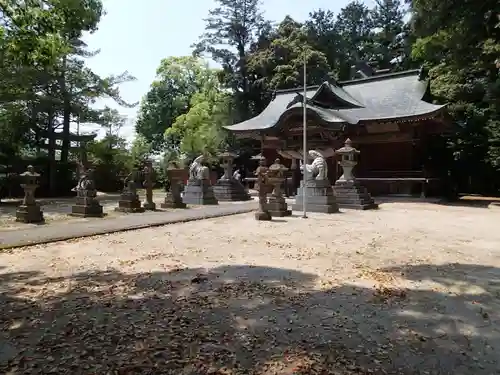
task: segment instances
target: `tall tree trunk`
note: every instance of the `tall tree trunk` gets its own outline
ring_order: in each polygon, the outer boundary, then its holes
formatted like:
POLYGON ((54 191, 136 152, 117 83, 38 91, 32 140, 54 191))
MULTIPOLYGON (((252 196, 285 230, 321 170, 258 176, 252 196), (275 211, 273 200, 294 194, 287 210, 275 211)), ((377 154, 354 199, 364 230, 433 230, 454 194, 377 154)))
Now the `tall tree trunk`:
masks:
POLYGON ((70 146, 70 131, 71 109, 71 99, 67 89, 66 75, 67 71, 67 58, 65 55, 63 58, 63 70, 62 74, 60 78, 60 86, 63 97, 63 120, 62 139, 61 158, 61 162, 64 163, 68 161, 69 152, 70 146))
POLYGON ((48 155, 49 163, 48 170, 49 176, 48 180, 49 188, 50 195, 56 195, 57 175, 57 164, 55 159, 56 149, 56 143, 54 125, 54 116, 53 111, 51 108, 48 113, 47 133, 48 143, 48 155))

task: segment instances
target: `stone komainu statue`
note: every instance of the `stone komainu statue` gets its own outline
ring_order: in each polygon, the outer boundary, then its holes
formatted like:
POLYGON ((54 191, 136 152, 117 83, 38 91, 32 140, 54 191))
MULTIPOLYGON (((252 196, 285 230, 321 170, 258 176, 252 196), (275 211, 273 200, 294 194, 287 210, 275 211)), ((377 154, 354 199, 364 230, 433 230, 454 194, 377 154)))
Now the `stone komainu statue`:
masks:
POLYGON ((209 180, 210 176, 210 172, 208 167, 207 167, 202 164, 204 161, 204 157, 205 156, 201 155, 194 159, 194 160, 191 164, 189 170, 189 179, 192 180, 209 180))
POLYGON ((138 172, 134 171, 130 173, 129 173, 125 179, 124 180, 124 190, 134 195, 137 191, 137 182, 136 184, 137 177, 137 173, 138 172))
POLYGON ((93 173, 94 173, 93 169, 86 169, 82 168, 80 172, 81 174, 77 186, 73 190, 77 191, 77 196, 95 197, 97 193, 95 183, 93 177, 93 173))
MULTIPOLYGON (((312 163, 305 166, 307 171, 307 180, 326 180, 328 177, 328 169, 327 162, 320 152, 311 149, 308 153, 309 157, 314 160, 312 163)), ((302 163, 301 164, 300 168, 302 171, 304 167, 302 163)))

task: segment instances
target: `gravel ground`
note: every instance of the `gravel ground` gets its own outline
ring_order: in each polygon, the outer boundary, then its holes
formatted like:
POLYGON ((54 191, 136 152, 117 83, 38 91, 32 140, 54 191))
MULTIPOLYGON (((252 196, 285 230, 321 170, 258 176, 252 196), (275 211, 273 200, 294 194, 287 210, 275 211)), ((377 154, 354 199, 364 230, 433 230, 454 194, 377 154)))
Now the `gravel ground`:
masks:
POLYGON ((4 328, 0 338, 0 373, 25 374, 281 374, 500 374, 500 208, 478 208, 416 203, 386 203, 379 210, 364 212, 348 211, 335 215, 311 214, 308 220, 294 217, 268 222, 255 222, 252 214, 233 216, 14 250, 0 254, 0 325, 4 328))

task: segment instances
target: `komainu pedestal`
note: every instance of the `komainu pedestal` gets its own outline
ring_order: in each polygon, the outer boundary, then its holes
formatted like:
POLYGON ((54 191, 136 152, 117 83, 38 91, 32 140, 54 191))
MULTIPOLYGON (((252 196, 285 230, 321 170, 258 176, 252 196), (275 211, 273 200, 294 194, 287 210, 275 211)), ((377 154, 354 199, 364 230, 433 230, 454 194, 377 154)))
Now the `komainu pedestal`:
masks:
POLYGON ((137 173, 133 172, 125 179, 125 187, 121 195, 118 203, 118 207, 115 208, 115 211, 127 213, 137 213, 145 211, 144 207, 141 206, 141 202, 137 193, 137 186, 136 181, 137 173))
POLYGON ((189 178, 184 190, 183 202, 187 204, 200 205, 217 205, 218 201, 215 196, 210 180, 210 173, 208 167, 202 165, 204 159, 202 154, 194 160, 189 169, 189 178))
POLYGON ((237 155, 230 152, 225 152, 220 155, 222 159, 221 167, 224 167, 224 174, 216 183, 213 187, 214 195, 218 201, 246 201, 252 199, 240 181, 233 177, 232 168, 233 170, 233 162, 237 155))
POLYGON ((93 171, 90 169, 83 172, 76 188, 77 195, 75 205, 72 206, 71 216, 84 217, 103 217, 104 215, 102 206, 96 198, 97 192, 93 178, 93 171))
POLYGON ((292 207, 294 211, 303 211, 303 195, 307 193, 306 200, 306 207, 308 212, 329 213, 338 213, 339 209, 330 181, 321 179, 322 180, 307 180, 305 189, 303 181, 302 180, 295 199, 295 203, 292 207))
POLYGON ((306 175, 306 185, 302 180, 295 199, 295 204, 292 206, 293 210, 302 211, 303 207, 304 193, 306 196, 306 207, 308 212, 329 213, 338 213, 339 209, 336 200, 332 187, 328 179, 328 169, 326 161, 321 153, 311 149, 308 153, 310 159, 313 159, 312 163, 304 166, 301 164, 301 168, 306 175))
POLYGON ((359 155, 360 151, 354 148, 350 139, 345 140, 345 146, 335 152, 341 156, 339 163, 343 170, 343 174, 335 183, 334 190, 339 207, 344 208, 365 210, 378 208, 378 206, 373 199, 365 187, 360 185, 357 181, 353 173, 353 169, 357 164, 357 156, 359 155))
POLYGON ((199 179, 190 179, 187 183, 184 190, 183 201, 185 204, 200 205, 217 205, 218 201, 215 196, 210 180, 206 179, 201 180, 199 179))

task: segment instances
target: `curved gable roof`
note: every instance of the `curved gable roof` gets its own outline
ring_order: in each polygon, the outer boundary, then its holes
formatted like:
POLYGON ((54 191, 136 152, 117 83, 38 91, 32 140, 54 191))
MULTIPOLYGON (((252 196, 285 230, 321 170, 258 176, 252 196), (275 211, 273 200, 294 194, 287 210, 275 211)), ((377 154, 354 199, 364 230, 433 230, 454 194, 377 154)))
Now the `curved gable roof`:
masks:
MULTIPOLYGON (((435 105, 422 100, 429 82, 418 79, 419 70, 403 72, 388 74, 350 81, 342 82, 338 84, 327 83, 307 89, 307 109, 315 113, 326 122, 331 124, 340 123, 356 124, 362 121, 372 121, 414 117, 436 113, 446 105, 435 105), (322 108, 314 103, 326 93, 350 106, 347 108, 322 108)), ((262 113, 255 117, 241 123, 224 127, 232 131, 239 131, 266 130, 274 127, 291 111, 296 111, 298 107, 302 108, 302 95, 299 89, 279 91, 262 113)))

